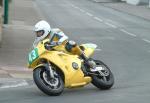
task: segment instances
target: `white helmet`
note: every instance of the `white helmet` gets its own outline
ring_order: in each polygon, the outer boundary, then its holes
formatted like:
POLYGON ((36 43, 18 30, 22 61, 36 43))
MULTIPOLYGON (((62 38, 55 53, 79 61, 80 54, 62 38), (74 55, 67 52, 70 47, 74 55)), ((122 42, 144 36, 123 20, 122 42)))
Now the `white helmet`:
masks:
POLYGON ((34 31, 36 32, 39 31, 43 31, 43 35, 39 37, 36 37, 36 38, 33 45, 35 46, 49 34, 51 30, 51 28, 48 22, 47 22, 43 20, 39 21, 38 23, 36 23, 34 31))

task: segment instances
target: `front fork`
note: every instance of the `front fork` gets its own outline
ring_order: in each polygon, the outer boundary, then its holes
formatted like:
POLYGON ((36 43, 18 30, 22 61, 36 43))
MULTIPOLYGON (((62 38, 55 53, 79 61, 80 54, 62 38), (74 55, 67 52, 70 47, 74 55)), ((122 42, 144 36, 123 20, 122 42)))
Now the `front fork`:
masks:
POLYGON ((50 63, 48 63, 44 65, 45 67, 46 73, 48 78, 50 79, 54 79, 54 73, 52 67, 50 63))

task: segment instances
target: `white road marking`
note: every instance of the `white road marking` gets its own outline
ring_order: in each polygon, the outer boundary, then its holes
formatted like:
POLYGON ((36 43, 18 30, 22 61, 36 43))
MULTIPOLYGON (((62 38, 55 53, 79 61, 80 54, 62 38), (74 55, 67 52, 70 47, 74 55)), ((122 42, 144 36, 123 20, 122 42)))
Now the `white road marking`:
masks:
POLYGON ((79 8, 79 9, 81 12, 85 12, 83 9, 79 8))
POLYGON ((69 4, 74 8, 78 9, 82 12, 86 12, 84 10, 72 4, 69 4))
POLYGON ((90 13, 86 12, 87 15, 92 17, 93 15, 90 13))
POLYGON ((118 27, 110 23, 106 22, 105 23, 105 24, 113 28, 117 28, 118 27))
POLYGON ((73 7, 75 5, 71 4, 69 4, 73 7))
POLYGON ((75 6, 74 7, 74 8, 79 9, 79 7, 75 6))
POLYGON ((136 37, 136 35, 127 31, 123 29, 121 29, 119 30, 131 36, 136 37))
POLYGON ((18 87, 30 85, 25 81, 21 81, 23 82, 16 84, 14 84, 10 85, 12 84, 8 85, 4 85, 0 87, 0 89, 15 88, 18 87))
MULTIPOLYGON (((98 17, 94 16, 96 17, 93 17, 94 15, 88 12, 86 12, 86 15, 87 15, 94 18, 96 20, 100 22, 103 22, 103 20, 98 17)), ((107 22, 105 22, 105 24, 113 28, 119 28, 117 26, 107 22)), ((81 12, 85 12, 84 10, 72 4, 70 5, 75 8, 80 10, 81 12)))
POLYGON ((148 43, 150 43, 150 40, 145 39, 141 39, 144 41, 148 43))
POLYGON ((76 8, 76 6, 74 5, 70 5, 74 8, 76 8))
POLYGON ((95 20, 99 20, 97 21, 103 22, 103 20, 97 17, 94 17, 95 20))

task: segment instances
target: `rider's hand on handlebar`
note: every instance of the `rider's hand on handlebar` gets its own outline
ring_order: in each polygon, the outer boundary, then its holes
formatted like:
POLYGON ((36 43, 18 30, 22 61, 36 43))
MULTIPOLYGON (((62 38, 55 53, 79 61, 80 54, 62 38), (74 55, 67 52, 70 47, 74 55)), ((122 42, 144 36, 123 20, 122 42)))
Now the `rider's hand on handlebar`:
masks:
POLYGON ((57 46, 58 44, 58 42, 51 42, 50 44, 53 46, 57 46))
POLYGON ((44 44, 45 48, 48 50, 52 49, 51 48, 50 42, 49 44, 48 42, 44 44))
POLYGON ((54 41, 50 43, 52 46, 56 46, 62 44, 60 42, 56 42, 54 41))
POLYGON ((54 47, 60 44, 59 42, 54 42, 48 43, 49 42, 45 43, 45 47, 48 51, 49 50, 54 47))

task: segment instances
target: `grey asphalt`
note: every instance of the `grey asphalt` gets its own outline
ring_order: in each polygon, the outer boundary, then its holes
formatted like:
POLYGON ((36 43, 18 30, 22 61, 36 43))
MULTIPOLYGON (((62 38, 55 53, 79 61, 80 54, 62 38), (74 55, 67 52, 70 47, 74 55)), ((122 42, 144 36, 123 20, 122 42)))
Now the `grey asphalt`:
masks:
MULTIPOLYGON (((149 103, 150 93, 150 80, 149 76, 150 68, 149 70, 150 64, 150 38, 149 34, 150 30, 150 22, 140 17, 135 16, 122 12, 117 11, 111 8, 106 7, 100 4, 101 3, 96 3, 90 0, 43 0, 36 0, 41 13, 48 22, 50 22, 52 27, 57 27, 61 29, 69 36, 71 40, 75 40, 78 44, 83 43, 89 42, 96 43, 101 51, 97 50, 94 57, 103 61, 109 66, 114 74, 115 78, 115 83, 112 89, 106 91, 98 90, 94 86, 90 85, 84 88, 70 90, 66 89, 62 95, 58 97, 51 97, 47 96, 42 93, 33 85, 22 88, 23 87, 16 88, 4 89, 0 89, 0 102, 5 103, 23 103, 27 102, 32 103, 50 102, 63 103, 71 102, 74 103, 78 102, 79 103, 121 103, 149 103)), ((29 41, 31 44, 31 39, 33 40, 33 35, 31 38, 29 33, 27 37, 28 41, 24 48, 28 47, 29 41)), ((20 62, 23 64, 24 61, 20 62)))
POLYGON ((128 14, 140 17, 144 19, 150 20, 150 16, 149 12, 150 8, 147 4, 143 5, 138 5, 138 6, 125 3, 126 2, 113 2, 109 3, 102 3, 104 4, 100 3, 100 4, 105 6, 116 10, 122 12, 128 13, 128 14))

